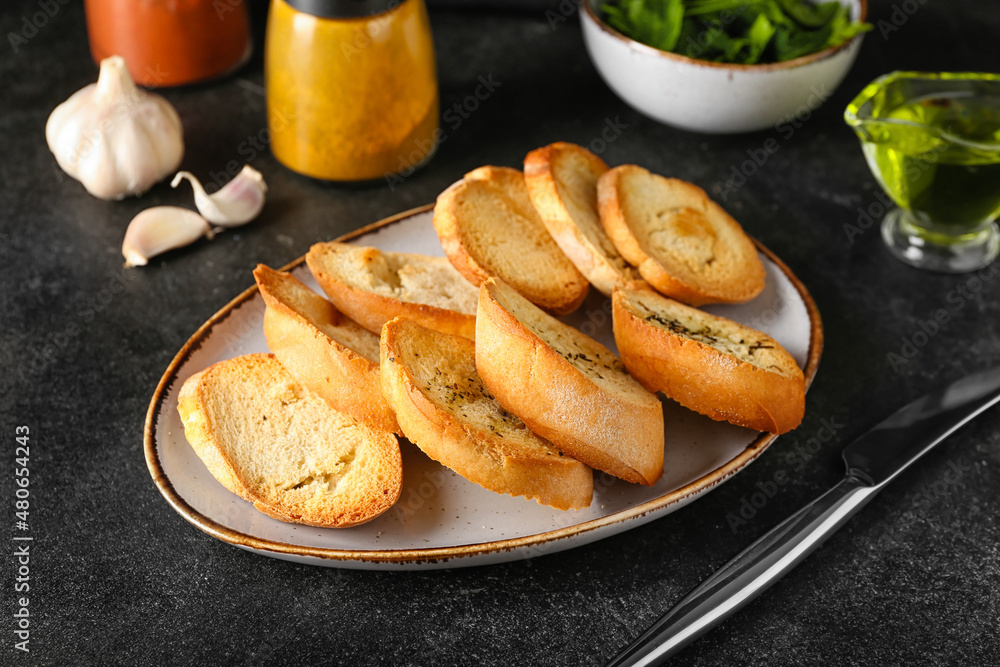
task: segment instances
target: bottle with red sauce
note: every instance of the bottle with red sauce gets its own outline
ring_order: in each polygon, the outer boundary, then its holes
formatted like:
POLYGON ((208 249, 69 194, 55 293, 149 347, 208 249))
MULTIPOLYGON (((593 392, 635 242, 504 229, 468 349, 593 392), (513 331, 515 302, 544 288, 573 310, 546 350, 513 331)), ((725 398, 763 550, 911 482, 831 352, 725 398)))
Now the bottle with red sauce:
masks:
POLYGON ((139 84, 152 87, 184 85, 220 77, 237 69, 249 59, 252 48, 248 11, 244 0, 85 0, 88 33, 92 55, 96 63, 112 55, 123 56, 134 80, 139 84))

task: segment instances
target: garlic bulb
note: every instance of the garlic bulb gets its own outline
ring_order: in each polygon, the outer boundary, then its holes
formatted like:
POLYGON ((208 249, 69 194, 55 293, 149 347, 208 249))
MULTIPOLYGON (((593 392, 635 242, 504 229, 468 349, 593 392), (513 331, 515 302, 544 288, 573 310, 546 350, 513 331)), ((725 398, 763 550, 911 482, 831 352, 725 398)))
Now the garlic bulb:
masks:
POLYGON ((129 223, 124 239, 122 249, 126 267, 143 266, 147 264, 149 259, 164 252, 190 244, 204 236, 213 237, 213 230, 206 220, 196 212, 184 208, 169 206, 157 206, 142 211, 129 223))
POLYGON ((118 199, 142 193, 179 167, 184 152, 181 121, 174 108, 162 97, 140 89, 134 84, 122 57, 112 56, 101 61, 99 81, 78 91, 51 113, 46 126, 46 139, 60 166, 67 174, 80 181, 91 194, 102 199, 118 199))
POLYGON ((246 223, 257 217, 263 208, 267 187, 260 172, 246 164, 239 174, 218 191, 211 195, 206 193, 200 181, 191 172, 183 171, 177 173, 170 186, 177 187, 182 179, 187 179, 191 184, 194 192, 196 205, 199 211, 206 220, 222 227, 235 227, 246 223))

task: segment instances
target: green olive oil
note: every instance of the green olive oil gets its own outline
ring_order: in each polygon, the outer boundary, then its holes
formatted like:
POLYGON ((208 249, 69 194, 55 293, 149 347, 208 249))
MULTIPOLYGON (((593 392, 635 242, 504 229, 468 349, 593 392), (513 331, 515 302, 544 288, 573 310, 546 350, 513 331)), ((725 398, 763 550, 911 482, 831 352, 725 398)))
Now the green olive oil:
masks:
POLYGON ((900 103, 887 96, 878 101, 890 108, 873 109, 873 116, 884 121, 867 125, 862 141, 865 155, 874 173, 888 193, 900 207, 911 213, 930 230, 951 234, 972 232, 993 220, 1000 212, 1000 95, 973 95, 963 91, 936 95, 927 95, 900 103))

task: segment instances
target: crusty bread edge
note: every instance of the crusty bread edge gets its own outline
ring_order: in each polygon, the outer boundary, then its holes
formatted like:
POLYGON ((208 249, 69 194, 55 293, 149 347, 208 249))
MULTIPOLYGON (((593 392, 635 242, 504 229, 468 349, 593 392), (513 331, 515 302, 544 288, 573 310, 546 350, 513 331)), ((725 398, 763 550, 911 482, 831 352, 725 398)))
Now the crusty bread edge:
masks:
POLYGON ((378 365, 328 337, 307 322, 269 304, 264 315, 264 333, 269 347, 281 363, 299 383, 323 398, 334 408, 349 415, 374 428, 399 434, 394 412, 381 394, 378 365), (347 387, 347 392, 340 388, 347 387))
POLYGON ((718 421, 725 421, 759 431, 781 434, 796 428, 803 418, 805 409, 805 379, 797 364, 792 364, 798 372, 789 377, 755 366, 697 341, 673 334, 643 321, 622 305, 623 293, 617 289, 612 299, 613 331, 623 361, 631 374, 650 391, 658 391, 688 408, 718 421))
POLYGON ((461 313, 425 304, 402 301, 350 286, 326 272, 307 253, 305 262, 326 295, 336 308, 368 330, 380 335, 382 326, 387 322, 399 316, 408 318, 433 329, 474 339, 475 331, 475 316, 461 313))
MULTIPOLYGON (((530 197, 550 234, 564 253, 595 288, 609 297, 614 288, 633 277, 624 276, 596 249, 583 236, 559 195, 558 188, 552 169, 551 154, 555 151, 568 147, 579 148, 574 145, 563 142, 558 142, 536 149, 527 154, 524 161, 524 174, 530 197), (538 202, 545 202, 541 207, 538 202)), ((608 167, 598 156, 592 156, 606 171, 608 167)))
POLYGON ((484 384, 504 408, 516 415, 531 429, 568 455, 590 466, 631 482, 647 485, 653 485, 663 473, 664 433, 662 405, 657 400, 649 407, 622 400, 595 385, 501 306, 490 292, 492 279, 481 286, 477 326, 476 365, 484 384), (566 430, 559 417, 567 414, 593 421, 583 430, 566 430), (641 452, 647 456, 629 456, 630 450, 641 452), (514 363, 503 362, 514 358, 514 363))
MULTIPOLYGON (((764 288, 763 266, 754 275, 752 280, 734 282, 733 289, 727 294, 712 293, 679 279, 668 272, 656 259, 649 256, 642 248, 627 222, 619 197, 619 187, 622 176, 632 171, 649 171, 635 165, 621 165, 604 173, 598 180, 598 208, 601 221, 609 237, 623 257, 637 269, 642 278, 661 293, 684 303, 695 306, 717 303, 740 303, 748 301, 757 296, 764 288)), ((699 187, 690 183, 685 183, 701 193, 711 206, 717 208, 719 213, 739 226, 725 210, 720 207, 699 187)), ((755 257, 757 251, 753 240, 747 236, 747 241, 755 257)))
POLYGON ((185 380, 178 395, 177 409, 181 419, 187 441, 212 474, 226 489, 252 503, 254 499, 248 488, 244 485, 236 473, 233 463, 224 453, 213 434, 213 429, 206 419, 197 418, 198 415, 207 415, 207 411, 202 408, 205 402, 202 390, 202 379, 212 370, 212 365, 185 380))
MULTIPOLYGON (((285 555, 317 559, 328 562, 353 562, 379 566, 386 564, 408 563, 425 566, 521 549, 547 545, 578 533, 580 529, 571 526, 530 536, 462 546, 362 551, 308 546, 260 537, 219 524, 212 516, 197 509, 177 492, 164 465, 165 454, 160 451, 162 440, 171 436, 160 421, 183 372, 190 362, 194 352, 200 349, 220 324, 242 306, 253 303, 259 290, 251 284, 234 296, 206 319, 190 334, 172 357, 158 380, 145 412, 143 431, 143 455, 148 473, 157 489, 171 508, 198 530, 228 544, 285 555)), ((587 530, 619 524, 660 510, 740 471, 764 453, 775 440, 773 435, 761 434, 736 457, 693 483, 648 502, 585 524, 587 530)), ((784 262, 759 241, 755 241, 757 247, 793 285, 795 292, 804 302, 809 324, 809 341, 805 366, 806 386, 811 386, 819 369, 824 347, 824 334, 822 318, 814 301, 805 286, 784 262)), ((351 242, 366 235, 389 227, 413 216, 429 213, 433 205, 429 203, 403 211, 361 227, 335 239, 340 242, 351 242)), ((278 270, 291 271, 305 264, 304 253, 288 261, 278 270)))
MULTIPOLYGON (((462 232, 449 204, 467 179, 464 178, 450 186, 437 197, 433 213, 433 225, 446 256, 454 268, 472 284, 478 287, 484 280, 498 275, 482 266, 468 250, 462 240, 462 232)), ((589 292, 590 283, 571 259, 567 257, 581 287, 573 291, 563 293, 556 297, 539 294, 525 295, 534 303, 548 312, 558 315, 566 315, 576 310, 582 304, 589 292)), ((562 248, 556 242, 557 252, 563 252, 562 248)), ((487 179, 477 179, 487 183, 487 179)))
POLYGON ((269 289, 268 278, 261 268, 281 274, 261 264, 254 271, 254 277, 266 306, 263 324, 263 331, 269 348, 297 382, 326 400, 333 408, 350 415, 374 428, 400 434, 394 412, 382 396, 378 364, 330 337, 316 327, 303 315, 271 293, 269 289))
MULTIPOLYGON (((371 521, 389 509, 398 499, 402 483, 394 484, 395 494, 377 498, 383 502, 355 509, 363 511, 345 511, 335 523, 328 521, 315 521, 289 511, 286 507, 268 502, 256 495, 241 480, 232 461, 226 455, 214 434, 214 430, 209 422, 194 418, 196 414, 208 415, 209 411, 205 407, 202 379, 216 366, 229 360, 218 363, 191 376, 184 382, 178 396, 178 409, 188 442, 213 476, 228 490, 252 504, 257 510, 268 516, 284 522, 328 528, 347 528, 371 521)), ((402 464, 397 441, 396 450, 400 483, 402 478, 402 464)), ((385 432, 384 437, 395 439, 394 435, 385 432)))
POLYGON ((406 437, 431 458, 452 469, 466 479, 493 492, 524 497, 561 510, 582 509, 590 505, 593 492, 592 472, 589 467, 573 459, 560 458, 548 460, 537 457, 524 457, 501 455, 501 461, 490 460, 481 453, 484 448, 500 452, 508 447, 495 436, 462 421, 435 406, 420 390, 409 371, 395 359, 391 351, 398 346, 392 320, 384 327, 380 345, 380 363, 383 393, 396 410, 397 418, 406 437), (490 471, 483 470, 485 466, 492 467, 490 471))
POLYGON ((608 236, 624 259, 632 265, 638 267, 649 258, 642 248, 626 222, 619 198, 619 186, 621 175, 633 168, 638 168, 633 165, 620 165, 602 174, 598 180, 597 190, 599 218, 608 236))
POLYGON ((488 278, 492 275, 477 262, 471 254, 467 252, 462 241, 459 226, 453 215, 446 205, 451 198, 455 197, 458 190, 465 182, 465 178, 454 183, 438 195, 435 202, 432 217, 432 223, 447 258, 454 268, 467 280, 473 285, 478 287, 482 281, 488 278))

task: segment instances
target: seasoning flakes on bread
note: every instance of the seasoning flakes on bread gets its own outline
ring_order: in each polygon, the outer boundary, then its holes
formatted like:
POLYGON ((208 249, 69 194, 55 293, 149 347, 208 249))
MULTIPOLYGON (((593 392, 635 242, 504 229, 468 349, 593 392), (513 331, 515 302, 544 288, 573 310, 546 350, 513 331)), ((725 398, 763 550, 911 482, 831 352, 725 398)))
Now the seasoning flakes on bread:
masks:
POLYGON ((524 421, 530 429, 551 442, 561 451, 593 467, 636 484, 651 485, 662 476, 664 448, 664 422, 661 402, 629 375, 619 358, 598 342, 539 309, 503 282, 492 278, 481 285, 476 335, 476 366, 485 386, 501 405, 524 421))
POLYGON ((803 372, 794 359, 777 341, 763 333, 723 317, 713 315, 662 296, 648 288, 616 290, 613 297, 613 324, 616 343, 628 371, 648 390, 661 392, 688 408, 719 421, 725 421, 757 430, 780 434, 797 427, 805 412, 805 385, 803 372))
POLYGON ((399 498, 403 472, 397 434, 404 435, 426 454, 487 490, 533 500, 560 510, 588 508, 593 498, 593 467, 637 485, 654 485, 663 475, 665 431, 663 407, 656 391, 712 419, 780 434, 797 427, 804 414, 805 377, 792 356, 767 334, 692 307, 700 304, 744 302, 764 288, 764 268, 754 244, 737 223, 698 187, 629 164, 611 169, 598 156, 575 144, 557 142, 528 153, 523 170, 488 165, 471 171, 437 198, 432 223, 447 258, 396 252, 338 242, 314 244, 305 260, 329 301, 291 275, 259 265, 253 273, 266 306, 263 331, 272 354, 247 355, 216 364, 186 380, 177 402, 187 438, 210 471, 224 486, 273 518, 340 529, 372 520, 399 498), (592 285, 610 298, 614 336, 621 358, 597 341, 554 317, 578 309, 592 285))
POLYGON ((426 454, 471 481, 497 493, 522 496, 562 510, 585 508, 591 503, 593 485, 591 469, 557 450, 547 441, 531 432, 520 419, 504 409, 487 391, 476 370, 474 343, 466 338, 433 331, 401 317, 386 324, 381 335, 381 372, 385 397, 395 409, 403 433, 426 454))

